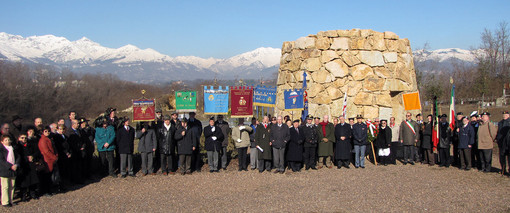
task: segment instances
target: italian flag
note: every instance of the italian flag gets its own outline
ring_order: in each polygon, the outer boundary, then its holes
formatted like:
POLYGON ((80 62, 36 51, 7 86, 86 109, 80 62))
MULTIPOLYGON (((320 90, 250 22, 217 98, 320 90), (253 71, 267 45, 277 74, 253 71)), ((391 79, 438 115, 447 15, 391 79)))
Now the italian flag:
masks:
POLYGON ((432 124, 433 122, 432 129, 432 137, 433 147, 433 151, 436 151, 437 147, 439 143, 439 127, 438 114, 438 110, 437 97, 434 97, 433 116, 432 124))
POLYGON ((450 122, 450 128, 453 130, 455 126, 455 98, 454 93, 455 85, 453 85, 452 88, 451 92, 450 107, 450 119, 449 124, 450 122))

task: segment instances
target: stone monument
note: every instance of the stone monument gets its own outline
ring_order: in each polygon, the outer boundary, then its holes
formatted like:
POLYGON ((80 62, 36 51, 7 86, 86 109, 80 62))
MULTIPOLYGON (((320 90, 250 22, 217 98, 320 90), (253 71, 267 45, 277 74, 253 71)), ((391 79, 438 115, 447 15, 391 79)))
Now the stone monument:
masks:
MULTIPOLYGON (((351 29, 353 30, 338 30, 322 31, 317 34, 299 38, 295 41, 283 43, 277 82, 277 93, 276 114, 281 115, 291 115, 292 112, 284 111, 283 91, 287 89, 302 89, 303 81, 307 81, 307 91, 309 106, 309 114, 321 117, 325 115, 334 116, 342 116, 343 98, 347 92, 347 117, 355 117, 358 113, 369 119, 379 118, 388 120, 392 115, 398 122, 405 118, 402 94, 417 91, 416 75, 414 67, 412 52, 409 39, 400 39, 394 32, 378 32, 370 30, 351 29), (303 71, 307 73, 307 79, 303 79, 303 71)), ((300 117, 301 111, 296 111, 293 116, 295 120, 300 117)), ((419 112, 414 110, 413 115, 419 112)))

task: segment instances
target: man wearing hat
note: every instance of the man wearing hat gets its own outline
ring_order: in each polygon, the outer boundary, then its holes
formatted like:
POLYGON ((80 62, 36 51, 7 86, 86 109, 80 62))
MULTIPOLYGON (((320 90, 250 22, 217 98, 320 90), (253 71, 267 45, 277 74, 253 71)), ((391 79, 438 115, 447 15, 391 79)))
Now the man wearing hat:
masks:
POLYGON ((498 142, 499 151, 500 155, 499 156, 500 163, 502 171, 501 170, 502 174, 505 174, 506 170, 507 163, 508 161, 508 166, 510 166, 510 156, 509 158, 510 150, 510 142, 508 138, 508 133, 510 130, 510 115, 508 111, 504 111, 503 114, 503 119, 498 123, 497 144, 498 142))
POLYGON ((84 172, 86 178, 90 177, 91 173, 92 173, 91 168, 92 159, 94 151, 94 149, 95 129, 89 126, 88 123, 89 119, 88 121, 86 118, 80 118, 79 121, 79 126, 80 124, 79 130, 83 139, 85 144, 86 144, 84 162, 84 172))
POLYGON ((440 167, 444 167, 448 168, 450 165, 450 147, 452 143, 452 131, 450 127, 448 122, 446 120, 448 115, 444 114, 440 116, 439 131, 439 144, 438 144, 440 167))
POLYGON ((464 116, 462 112, 459 112, 456 114, 455 127, 453 131, 453 157, 453 164, 459 166, 460 166, 459 147, 458 149, 459 141, 459 135, 457 130, 458 130, 463 127, 462 119, 464 116))
POLYGON ((496 139, 497 129, 494 125, 490 120, 490 113, 485 112, 481 114, 482 116, 482 121, 479 126, 478 131, 478 146, 481 164, 481 168, 483 172, 490 172, 491 168, 492 153, 493 147, 493 143, 496 139))
MULTIPOLYGON (((196 136, 196 141, 199 142, 202 134, 202 124, 199 120, 195 118, 196 114, 195 112, 189 112, 189 118, 187 124, 190 130, 191 129, 194 133, 195 138, 196 136)), ((191 163, 191 169, 194 171, 201 172, 202 163, 203 163, 200 152, 200 146, 197 145, 194 151, 193 151, 191 163)))
POLYGON ((244 123, 244 119, 239 117, 238 121, 238 125, 233 128, 232 131, 232 139, 237 149, 238 153, 239 164, 238 171, 244 171, 242 170, 248 171, 247 168, 247 158, 248 146, 250 146, 250 135, 253 130, 249 125, 245 125, 244 123))
POLYGON ((204 147, 207 152, 208 162, 211 174, 213 172, 218 172, 219 170, 218 169, 219 153, 222 147, 222 142, 224 138, 224 136, 220 128, 215 125, 214 117, 209 118, 209 125, 207 125, 204 129, 204 139, 205 137, 204 147))
POLYGON ((136 139, 139 139, 138 148, 138 152, 140 153, 142 161, 141 167, 142 177, 148 174, 155 175, 153 164, 154 153, 156 152, 157 144, 157 137, 154 129, 149 128, 149 123, 144 121, 141 125, 141 129, 135 132, 136 139))
POLYGON ((420 129, 418 123, 413 120, 412 119, 412 114, 408 112, 406 114, 406 119, 402 122, 400 126, 399 135, 400 141, 403 146, 404 150, 404 156, 403 163, 405 166, 408 162, 409 163, 414 166, 414 160, 415 154, 414 156, 415 147, 417 144, 420 137, 420 129))
POLYGON ((164 120, 163 122, 162 110, 159 108, 157 108, 155 112, 155 120, 152 122, 151 127, 157 132, 159 128, 161 128, 163 125, 164 120))
POLYGON ((478 140, 478 136, 477 136, 479 125, 478 117, 478 113, 477 111, 473 111, 470 116, 470 124, 473 128, 474 132, 474 144, 471 149, 471 156, 472 166, 477 168, 480 170, 481 168, 479 155, 478 146, 477 148, 478 140))
POLYGON ((367 137, 368 137, 367 133, 368 129, 366 124, 364 123, 363 122, 363 116, 361 115, 357 115, 356 120, 357 118, 357 122, 353 127, 353 141, 355 153, 355 168, 365 168, 365 153, 367 142, 367 137))
POLYGON ((134 128, 130 126, 130 121, 128 117, 124 117, 120 127, 118 128, 116 136, 116 140, 120 156, 120 169, 121 177, 124 178, 128 175, 132 177, 135 177, 133 169, 133 158, 132 160, 134 150, 134 146, 135 132, 134 128), (127 172, 126 170, 127 167, 127 172))
POLYGON ((15 114, 12 118, 10 126, 10 131, 12 135, 16 138, 18 138, 20 133, 22 132, 22 118, 20 116, 16 115, 15 114))
POLYGON ((174 137, 175 131, 177 130, 177 126, 171 122, 171 116, 165 115, 163 119, 164 120, 161 128, 158 129, 158 146, 160 155, 161 169, 161 173, 164 175, 171 174, 173 175, 175 171, 174 165, 175 155, 175 149, 176 145, 174 137))
POLYGON ((308 170, 311 168, 316 171, 316 165, 315 167, 316 162, 315 158, 316 154, 316 151, 320 133, 318 128, 313 123, 314 118, 310 115, 309 114, 306 118, 306 124, 303 126, 304 142, 303 146, 304 150, 304 161, 305 169, 308 170))

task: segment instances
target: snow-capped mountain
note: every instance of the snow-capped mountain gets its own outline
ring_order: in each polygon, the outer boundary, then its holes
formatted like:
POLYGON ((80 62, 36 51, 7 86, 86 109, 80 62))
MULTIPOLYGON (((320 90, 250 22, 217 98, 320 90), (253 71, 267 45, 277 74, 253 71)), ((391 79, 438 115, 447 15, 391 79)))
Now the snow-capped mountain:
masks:
POLYGON ((65 67, 77 72, 86 73, 112 73, 118 75, 121 79, 140 82, 167 81, 184 79, 228 78, 232 79, 237 77, 258 79, 272 74, 277 71, 280 55, 280 49, 268 47, 263 47, 226 59, 207 58, 207 59, 194 56, 184 56, 172 57, 160 53, 150 48, 142 49, 129 44, 119 48, 111 48, 105 47, 85 37, 75 41, 70 41, 65 38, 51 35, 23 37, 0 32, 0 59, 14 61, 19 61, 27 63, 41 63, 58 67, 65 67))
MULTIPOLYGON (((225 59, 209 58, 202 58, 194 56, 182 56, 172 57, 160 53, 153 49, 142 49, 129 44, 119 48, 111 48, 105 47, 85 37, 75 41, 70 41, 65 38, 51 35, 23 37, 18 35, 13 35, 0 31, 0 60, 19 61, 26 63, 40 63, 62 68, 68 68, 75 72, 82 73, 109 73, 114 74, 125 80, 148 83, 155 82, 166 82, 176 80, 210 79, 215 77, 226 79, 242 78, 251 79, 270 78, 278 69, 281 52, 279 48, 263 47, 225 59)), ((475 64, 476 60, 471 51, 457 48, 431 50, 414 50, 415 65, 425 72, 447 70, 452 67, 454 63, 475 64)))

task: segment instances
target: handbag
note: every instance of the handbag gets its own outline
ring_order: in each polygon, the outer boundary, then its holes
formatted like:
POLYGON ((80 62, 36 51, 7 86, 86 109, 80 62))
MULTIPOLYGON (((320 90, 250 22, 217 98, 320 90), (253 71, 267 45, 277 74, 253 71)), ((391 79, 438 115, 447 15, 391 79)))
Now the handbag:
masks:
POLYGON ((47 172, 49 170, 45 161, 41 159, 41 160, 34 162, 35 166, 35 169, 37 172, 41 172, 45 171, 47 172))

